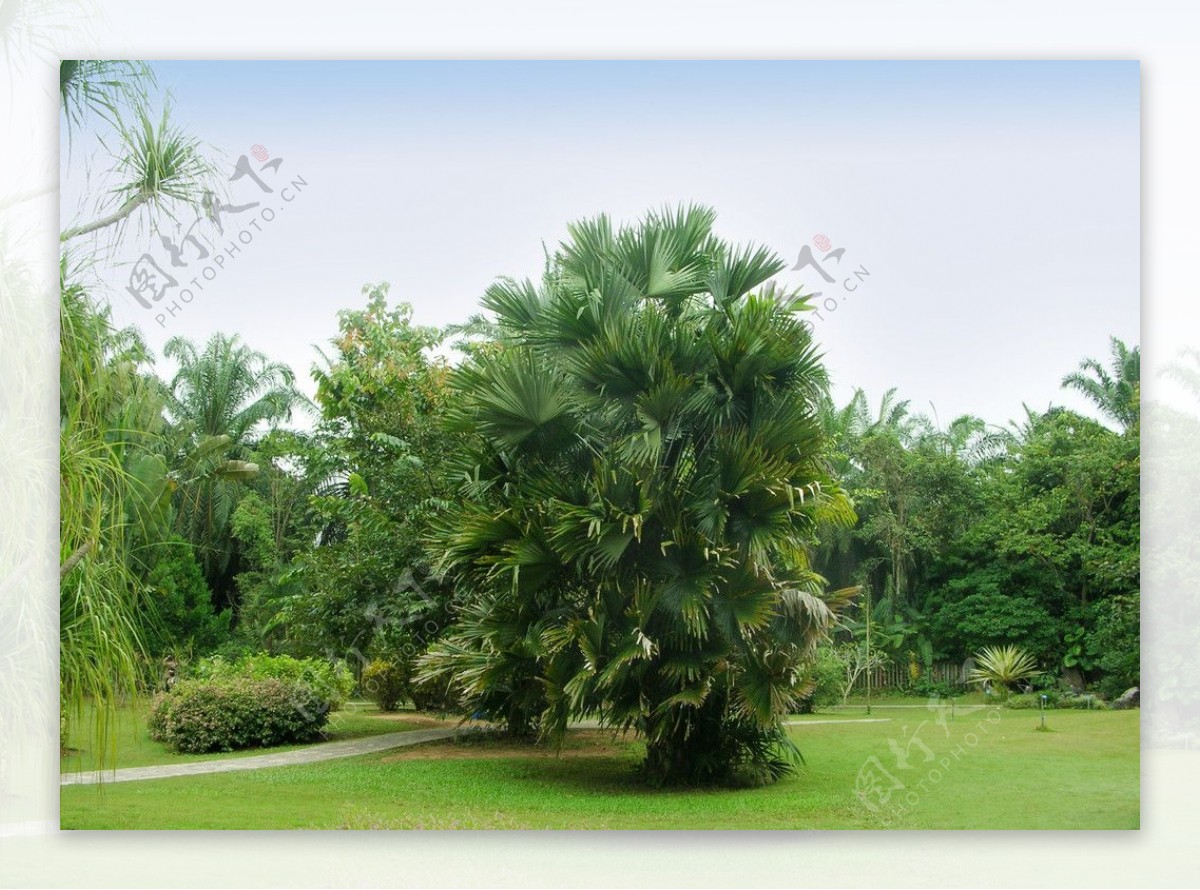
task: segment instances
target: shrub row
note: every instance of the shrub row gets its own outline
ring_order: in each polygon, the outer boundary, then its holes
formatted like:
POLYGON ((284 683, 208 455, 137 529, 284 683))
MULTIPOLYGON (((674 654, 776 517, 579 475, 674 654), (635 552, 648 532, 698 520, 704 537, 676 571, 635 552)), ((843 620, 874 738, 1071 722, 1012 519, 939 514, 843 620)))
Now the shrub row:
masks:
POLYGON ((1045 694, 1047 698, 1046 705, 1047 709, 1081 709, 1104 710, 1109 708, 1108 704, 1098 696, 1087 694, 1076 695, 1059 693, 1053 690, 1049 690, 1044 693, 1018 694, 1012 695, 1004 702, 1005 706, 1011 709, 1037 709, 1041 708, 1040 695, 1045 694))
POLYGON ((353 692, 354 678, 344 662, 332 662, 317 658, 298 659, 284 655, 253 654, 229 660, 216 655, 197 662, 188 672, 190 679, 225 680, 240 678, 256 680, 275 679, 292 684, 304 683, 329 702, 331 709, 336 710, 343 706, 353 692))
POLYGON ((329 717, 330 701, 304 682, 290 682, 276 678, 231 678, 183 680, 172 691, 158 696, 151 709, 149 727, 151 737, 182 753, 204 753, 314 741, 329 717))

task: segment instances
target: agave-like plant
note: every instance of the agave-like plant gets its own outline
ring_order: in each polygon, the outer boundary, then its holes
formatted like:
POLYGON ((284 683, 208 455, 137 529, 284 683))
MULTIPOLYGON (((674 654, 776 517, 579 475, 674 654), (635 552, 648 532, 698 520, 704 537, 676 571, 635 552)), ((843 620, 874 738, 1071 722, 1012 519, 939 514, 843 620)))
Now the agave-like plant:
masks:
POLYGON ((974 656, 978 666, 971 672, 969 682, 981 684, 988 681, 999 686, 1005 693, 1017 682, 1041 674, 1032 655, 1014 645, 1000 647, 985 647, 974 656))

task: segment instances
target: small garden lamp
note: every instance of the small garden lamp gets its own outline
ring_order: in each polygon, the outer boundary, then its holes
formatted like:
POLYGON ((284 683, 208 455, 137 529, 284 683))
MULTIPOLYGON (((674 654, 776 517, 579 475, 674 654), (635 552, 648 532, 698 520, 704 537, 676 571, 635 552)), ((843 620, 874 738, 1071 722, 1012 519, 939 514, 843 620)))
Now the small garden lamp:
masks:
POLYGON ((1048 696, 1044 693, 1040 695, 1041 717, 1041 726, 1044 730, 1046 726, 1045 710, 1048 696))

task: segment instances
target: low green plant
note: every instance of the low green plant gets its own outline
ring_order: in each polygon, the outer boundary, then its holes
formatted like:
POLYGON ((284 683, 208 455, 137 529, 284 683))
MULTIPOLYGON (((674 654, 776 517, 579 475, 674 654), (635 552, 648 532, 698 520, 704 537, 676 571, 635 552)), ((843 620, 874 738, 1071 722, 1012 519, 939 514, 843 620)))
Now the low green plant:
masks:
MULTIPOLYGON (((1009 696, 1005 702, 1006 708, 1017 710, 1037 710, 1041 708, 1041 693, 1023 693, 1009 696)), ((1052 709, 1058 707, 1058 697, 1051 698, 1047 692, 1046 709, 1052 709)))
POLYGON ((1058 707, 1086 710, 1109 710, 1109 705, 1100 697, 1090 693, 1085 693, 1064 698, 1058 707))
POLYGON ((954 684, 942 681, 934 681, 927 678, 921 678, 914 683, 912 689, 913 694, 926 697, 949 698, 961 693, 961 689, 954 684))
POLYGON ((360 684, 362 691, 383 711, 388 712, 397 710, 399 705, 409 694, 410 674, 402 665, 390 660, 375 659, 364 667, 360 684))
POLYGON ((813 660, 807 670, 804 682, 813 689, 802 699, 798 711, 803 714, 812 713, 824 707, 837 704, 841 701, 845 674, 845 663, 833 646, 821 646, 817 650, 813 660))
POLYGON ((1010 709, 1022 710, 1029 709, 1039 709, 1041 705, 1041 696, 1046 695, 1046 709, 1059 709, 1106 710, 1110 707, 1104 700, 1094 694, 1063 694, 1053 690, 1038 693, 1016 694, 1009 696, 1005 702, 1005 706, 1010 709))
POLYGON ((330 702, 309 685, 275 678, 255 679, 245 677, 180 681, 171 692, 159 695, 153 703, 148 722, 150 737, 181 753, 204 753, 305 742, 317 739, 328 718, 330 702))
POLYGON ((1006 697, 1012 686, 1020 681, 1034 677, 1042 672, 1037 669, 1034 657, 1017 646, 1010 645, 1001 647, 985 647, 974 656, 977 666, 971 673, 969 682, 982 684, 988 681, 998 686, 1002 697, 1006 697))
POLYGON ((242 678, 254 680, 277 679, 291 684, 306 684, 330 703, 330 708, 336 710, 343 706, 354 690, 354 679, 344 662, 333 662, 317 658, 298 659, 285 655, 275 656, 259 653, 228 660, 218 655, 197 662, 187 673, 194 679, 225 679, 242 678))

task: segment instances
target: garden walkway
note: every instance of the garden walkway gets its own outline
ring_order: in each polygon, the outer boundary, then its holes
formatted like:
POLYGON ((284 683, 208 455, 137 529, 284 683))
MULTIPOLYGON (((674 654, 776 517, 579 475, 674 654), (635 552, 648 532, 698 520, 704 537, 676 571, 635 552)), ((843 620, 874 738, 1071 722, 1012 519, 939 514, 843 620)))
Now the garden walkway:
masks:
POLYGON ((244 757, 120 769, 99 772, 74 772, 61 775, 60 785, 72 785, 135 781, 259 769, 317 762, 366 754, 452 737, 459 730, 451 727, 395 732, 343 741, 320 743, 308 747, 282 752, 244 757))

